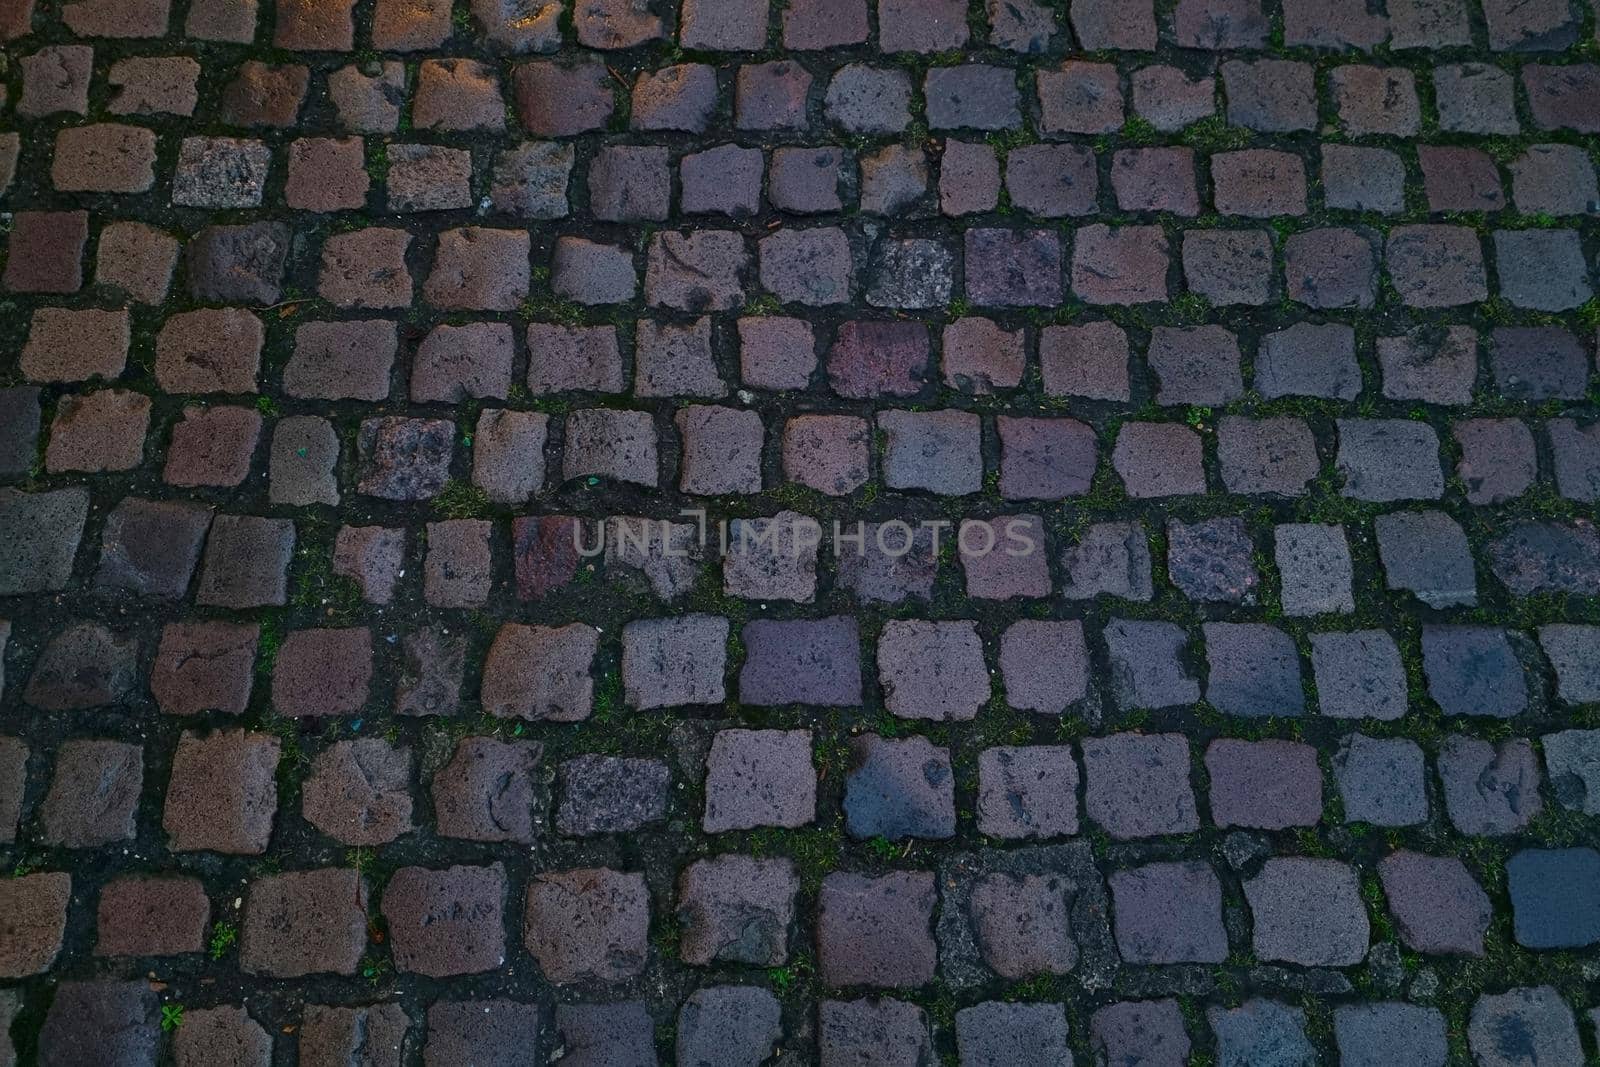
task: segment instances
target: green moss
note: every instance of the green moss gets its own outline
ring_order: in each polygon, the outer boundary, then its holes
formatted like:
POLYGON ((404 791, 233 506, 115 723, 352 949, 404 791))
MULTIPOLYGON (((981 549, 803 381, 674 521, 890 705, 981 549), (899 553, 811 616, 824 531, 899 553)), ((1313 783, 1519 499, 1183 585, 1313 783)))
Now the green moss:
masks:
POLYGON ((489 517, 492 505, 487 492, 478 485, 451 479, 432 501, 432 509, 446 519, 481 519, 489 517))

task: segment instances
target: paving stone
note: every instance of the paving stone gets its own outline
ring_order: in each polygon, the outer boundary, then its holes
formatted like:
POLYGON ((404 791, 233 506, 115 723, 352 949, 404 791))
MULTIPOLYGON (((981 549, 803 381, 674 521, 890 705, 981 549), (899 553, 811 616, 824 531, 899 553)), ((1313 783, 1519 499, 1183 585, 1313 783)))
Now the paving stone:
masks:
POLYGON ((1402 738, 1379 739, 1351 733, 1333 756, 1334 773, 1343 802, 1345 822, 1364 822, 1389 827, 1416 825, 1426 821, 1429 813, 1425 784, 1425 765, 1422 751, 1416 743, 1402 738))
POLYGON ((142 462, 152 403, 149 397, 133 391, 108 389, 85 394, 63 397, 57 407, 44 457, 45 470, 51 473, 74 471, 90 473, 132 470, 142 462))
POLYGON ((1264 493, 1276 496, 1305 496, 1307 483, 1316 477, 1321 465, 1317 457, 1317 443, 1304 419, 1284 418, 1250 419, 1239 416, 1223 416, 1218 425, 1218 463, 1222 470, 1222 483, 1232 493, 1264 493))
POLYGON ((36 462, 41 424, 40 388, 31 386, 0 387, 0 477, 11 478, 28 473, 36 462))
POLYGON ((527 298, 529 291, 529 268, 530 239, 528 233, 477 227, 465 227, 440 233, 431 272, 423 286, 422 297, 429 306, 442 310, 514 311, 527 298))
POLYGON ((1060 1005, 988 1001, 956 1012, 957 1045, 961 1064, 976 1067, 996 1067, 1003 1064, 1066 1062, 1071 1058, 1065 1009, 1060 1005))
POLYGON ((738 324, 741 377, 746 386, 773 390, 806 388, 817 365, 815 338, 811 325, 801 319, 775 316, 739 318, 738 324))
POLYGON ((1062 595, 1069 599, 1090 599, 1103 594, 1138 601, 1151 599, 1153 593, 1148 538, 1142 524, 1117 522, 1092 524, 1085 529, 1075 545, 1063 552, 1062 565, 1067 577, 1062 588, 1062 595))
POLYGON ((891 713, 903 718, 955 721, 972 720, 990 697, 990 683, 975 622, 931 622, 912 620, 892 620, 886 623, 878 644, 879 681, 884 693, 884 705, 891 713))
POLYGON ((1306 63, 1280 60, 1262 59, 1253 61, 1234 60, 1223 63, 1221 69, 1229 123, 1262 132, 1281 133, 1314 128, 1318 119, 1312 67, 1306 63))
POLYGON ((321 503, 336 506, 340 500, 336 472, 340 449, 338 434, 328 420, 315 416, 290 416, 274 425, 270 456, 270 499, 272 503, 293 506, 309 506, 321 503))
POLYGON ((1342 1005, 1334 1009, 1333 1026, 1342 1062, 1381 1062, 1391 1057, 1403 1057, 1404 1062, 1417 1064, 1421 1067, 1443 1067, 1449 1057, 1445 1019, 1437 1009, 1398 1002, 1375 1003, 1342 1005))
POLYGON ((36 660, 22 696, 28 703, 49 711, 81 710, 130 703, 138 695, 137 673, 138 640, 134 637, 123 638, 96 623, 74 622, 51 636, 36 660))
POLYGON ((1346 966, 1360 963, 1367 953, 1370 928, 1353 869, 1337 860, 1302 858, 1268 859, 1257 876, 1244 882, 1244 891, 1252 914, 1254 946, 1258 958, 1294 963, 1304 966, 1346 966))
POLYGON ((1297 216, 1306 214, 1306 178, 1302 158, 1288 153, 1263 149, 1217 152, 1210 161, 1214 191, 1213 200, 1218 213, 1256 218, 1267 218, 1283 215, 1297 216))
POLYGON ((1228 956, 1228 938, 1222 922, 1221 884, 1208 864, 1196 862, 1157 863, 1113 873, 1108 880, 1112 898, 1118 951, 1125 962, 1135 964, 1220 963, 1228 956))
POLYGON ((299 1041, 299 1062, 309 1067, 338 1064, 357 1057, 366 1059, 376 1067, 398 1067, 403 1061, 411 1021, 399 1005, 391 1003, 349 1007, 310 1004, 305 1008, 299 1041))
POLYGON ((0 884, 0 900, 4 905, 0 926, 4 947, 0 952, 0 972, 10 981, 48 972, 60 952, 65 932, 71 891, 71 877, 66 872, 21 874, 0 884))
POLYGON ((1559 50, 1572 44, 1579 29, 1574 12, 1563 5, 1545 0, 1532 4, 1520 5, 1508 3, 1504 0, 1489 0, 1483 7, 1488 27, 1490 48, 1495 51, 1544 51, 1559 50))
MULTIPOLYGON (((1010 68, 975 63, 953 66, 933 66, 926 74, 924 86, 928 124, 935 129, 1002 130, 1021 126, 1018 86, 1010 68)), ((1059 83, 1060 77, 1072 77, 1061 73, 1041 74, 1041 102, 1045 109, 1044 126, 1050 129, 1071 121, 1067 113, 1084 106, 1085 100, 1078 93, 1098 94, 1104 90, 1105 80, 1101 71, 1112 69, 1105 67, 1092 72, 1083 87, 1059 83), (1045 103, 1045 83, 1051 83, 1051 103, 1045 103)), ((1120 99, 1119 95, 1115 101, 1117 116, 1116 124, 1120 126, 1120 99)))
POLYGON ((835 228, 780 230, 759 242, 759 270, 761 286, 785 303, 798 303, 813 307, 845 303, 850 299, 853 283, 853 269, 849 242, 843 231, 835 228))
POLYGON ((1557 230, 1518 231, 1498 230, 1494 235, 1497 274, 1501 296, 1515 306, 1550 312, 1570 310, 1586 302, 1593 294, 1588 265, 1580 244, 1577 230, 1557 230))
POLYGON ((815 599, 817 582, 816 574, 818 549, 822 539, 821 525, 814 519, 791 511, 782 511, 771 517, 733 520, 729 525, 728 542, 723 561, 723 590, 726 595, 759 600, 777 600, 809 603, 815 599))
POLYGON ((1466 5, 1455 0, 1400 0, 1390 12, 1391 47, 1400 49, 1471 44, 1471 34, 1466 5))
POLYGON ((1530 700, 1524 668, 1505 631, 1490 626, 1455 626, 1424 626, 1422 638, 1423 666, 1427 679, 1429 693, 1447 715, 1476 715, 1509 718, 1525 710, 1530 700))
POLYGON ((1451 822, 1460 833, 1480 835, 1504 835, 1522 830, 1542 809, 1537 760, 1528 741, 1515 738, 1495 744, 1462 735, 1449 735, 1441 745, 1436 760, 1446 806, 1451 822))
POLYGON ((812 736, 810 730, 721 730, 714 736, 707 759, 706 804, 702 828, 710 833, 767 826, 796 827, 812 822, 816 811, 816 773, 812 765, 812 736))
POLYGON ((1059 302, 1062 294, 1061 269, 1062 264, 1060 240, 1054 232, 1043 230, 988 229, 975 227, 967 230, 965 236, 965 282, 967 295, 975 305, 983 307, 1050 306, 1059 302))
MULTIPOLYGON (((1586 214, 1600 198, 1595 169, 1588 157, 1574 145, 1552 144, 1534 144, 1509 164, 1515 206, 1523 213, 1542 213, 1558 216, 1586 214)), ((1508 103, 1511 89, 1507 84, 1508 103)))
POLYGON ((1313 746, 1282 740, 1245 741, 1218 739, 1207 746, 1205 761, 1210 782, 1210 804, 1212 817, 1219 828, 1239 826, 1278 831, 1293 826, 1315 826, 1322 818, 1322 777, 1313 746))
POLYGON ((1071 145, 1026 145, 1007 152, 1005 188, 1013 205, 1041 218, 1054 218, 1095 214, 1098 185, 1094 156, 1087 148, 1071 145))
POLYGON ((170 956, 198 952, 203 948, 209 924, 210 906, 202 883, 197 878, 119 877, 101 890, 96 919, 97 936, 95 954, 103 956, 170 956))
POLYGON ((405 65, 397 60, 381 61, 370 69, 355 65, 342 67, 327 74, 327 92, 338 116, 340 125, 351 131, 378 133, 397 130, 400 118, 400 105, 404 98, 406 79, 405 65))
POLYGON ((898 309, 915 309, 944 307, 948 304, 953 285, 954 255, 950 248, 939 242, 914 239, 879 243, 867 268, 870 279, 866 294, 867 301, 871 306, 898 309))
POLYGON ((1405 168, 1398 155, 1387 149, 1324 143, 1321 152, 1321 172, 1324 202, 1328 208, 1355 211, 1374 211, 1386 214, 1397 214, 1404 210, 1405 168))
POLYGON ((1188 742, 1181 734, 1123 734, 1084 739, 1083 754, 1086 773, 1085 809, 1088 816, 1117 840, 1188 833, 1199 827, 1190 779, 1188 742))
POLYGON ((666 148, 618 146, 604 149, 591 162, 589 173, 590 206, 597 220, 616 222, 665 221, 669 209, 670 175, 666 148))
POLYGON ((1600 433, 1593 424, 1583 428, 1571 419, 1551 419, 1546 426, 1552 449, 1556 485, 1561 497, 1589 503, 1600 498, 1600 433))
POLYGON ((734 124, 740 129, 755 129, 762 130, 803 128, 807 123, 807 104, 813 76, 797 62, 779 60, 771 62, 741 65, 735 83, 734 124))
POLYGON ((845 776, 844 810, 847 833, 857 839, 881 837, 895 842, 912 838, 939 839, 955 836, 954 782, 948 749, 934 746, 920 735, 897 740, 869 734, 851 740, 851 765, 845 776))
POLYGON ((1133 110, 1162 132, 1173 132, 1213 115, 1216 109, 1214 76, 1209 74, 1193 76, 1178 67, 1154 64, 1136 69, 1130 78, 1133 110))
POLYGON ((98 244, 95 276, 97 283, 117 289, 139 303, 155 305, 165 301, 179 254, 179 242, 165 232, 137 222, 120 222, 107 225, 101 231, 98 244))
POLYGON ((1176 1000, 1125 1001, 1108 1005, 1097 1010, 1090 1019, 1091 1054, 1106 1063, 1142 1067, 1179 1067, 1187 1062, 1191 1045, 1180 1006, 1176 1000))
POLYGON ((1089 694, 1089 661, 1080 620, 1020 620, 1010 625, 1002 636, 999 662, 1004 684, 1007 703, 1012 707, 1048 714, 1060 714, 1089 694))
POLYGON ((325 868, 257 877, 247 891, 240 945, 239 965, 245 973, 275 978, 293 978, 316 974, 354 974, 367 944, 366 891, 361 875, 353 869, 325 868))
POLYGON ((772 993, 760 988, 730 985, 699 989, 690 995, 678 1013, 677 1062, 696 1065, 733 1064, 758 1064, 768 1059, 783 1034, 780 1003, 772 993))
POLYGON ((1078 771, 1069 746, 1034 746, 989 748, 980 753, 977 816, 978 830, 986 836, 1007 839, 1045 838, 1076 835, 1079 825, 1077 801, 1078 771))
POLYGON ((406 539, 404 530, 377 526, 359 527, 341 527, 336 537, 332 567, 335 574, 352 579, 360 588, 365 599, 374 604, 387 604, 392 602, 395 587, 404 565, 406 539))
POLYGON ((94 378, 119 379, 128 362, 130 331, 127 312, 106 312, 92 309, 72 310, 61 307, 41 307, 35 313, 17 364, 30 381, 45 382, 89 381, 94 378))
MULTIPOLYGON (((920 392, 929 368, 930 356, 927 328, 920 323, 873 321, 852 321, 841 324, 827 356, 827 370, 830 387, 841 396, 860 399, 887 396, 912 396, 920 392)), ((929 420, 914 420, 914 424, 924 422, 934 426, 950 421, 943 413, 930 413, 929 420)))
POLYGON ((426 528, 427 550, 424 567, 424 598, 430 606, 438 608, 479 608, 488 600, 493 578, 493 559, 491 547, 492 524, 486 520, 461 519, 429 523, 426 528))
POLYGON ((1556 693, 1561 700, 1571 704, 1600 702, 1600 627, 1557 623, 1540 626, 1538 630, 1539 642, 1556 675, 1556 693))
POLYGON ((1487 63, 1467 62, 1436 67, 1434 74, 1434 89, 1441 128, 1451 131, 1476 134, 1515 134, 1520 132, 1520 124, 1513 103, 1515 85, 1510 75, 1499 67, 1487 63))
POLYGON ((438 146, 414 144, 390 144, 385 147, 385 157, 389 166, 385 179, 388 208, 395 212, 440 211, 466 207, 472 203, 471 188, 472 163, 469 151, 438 146))
POLYGON ((656 430, 648 412, 605 409, 582 409, 571 413, 566 419, 566 446, 564 452, 562 477, 566 480, 586 477, 607 478, 622 482, 652 487, 657 484, 659 467, 656 430))
POLYGON ((365 206, 371 182, 365 166, 365 148, 360 138, 302 138, 290 143, 288 163, 288 179, 284 193, 286 205, 296 209, 327 213, 343 210, 356 210, 365 206))
POLYGON ((197 605, 239 608, 282 605, 286 602, 287 572, 295 541, 295 526, 290 520, 219 514, 213 522, 207 541, 196 599, 197 605))
POLYGON ((566 761, 560 766, 561 799, 556 815, 556 827, 561 833, 576 836, 634 831, 664 819, 666 812, 670 775, 667 765, 659 760, 621 758, 591 755, 566 761))
POLYGON ((1400 849, 1378 863, 1378 873, 1400 937, 1411 949, 1428 954, 1482 956, 1484 936, 1491 920, 1490 900, 1459 858, 1430 856, 1400 849))
POLYGON ((490 971, 505 963, 504 906, 507 879, 499 863, 488 866, 453 866, 442 871, 419 867, 402 867, 393 874, 383 891, 382 907, 397 972, 442 977, 490 971))
POLYGON ((117 1064, 121 1067, 154 1067, 162 1040, 159 1025, 159 998, 148 982, 140 980, 120 981, 106 979, 69 981, 59 984, 38 1034, 38 1063, 46 1067, 59 1067, 87 1063, 117 1064))
POLYGON ((1377 341, 1377 354, 1382 371, 1384 396, 1398 400, 1415 399, 1437 404, 1463 405, 1470 403, 1478 371, 1478 345, 1475 331, 1465 327, 1423 328, 1398 337, 1380 337, 1377 341))
POLYGON ((1130 497, 1141 498, 1204 494, 1206 487, 1201 437, 1188 427, 1172 423, 1128 422, 1120 426, 1112 454, 1112 464, 1130 497))
POLYGON ((1356 359, 1354 331, 1347 325, 1302 323, 1268 334, 1262 340, 1255 368, 1255 384, 1264 396, 1271 398, 1294 395, 1352 400, 1361 389, 1361 371, 1356 359))
POLYGON ((913 599, 931 601, 938 563, 932 529, 892 521, 885 523, 862 523, 858 529, 842 528, 838 541, 837 583, 863 604, 894 604, 913 599))
POLYGON ((1552 849, 1528 848, 1513 854, 1505 866, 1513 913, 1515 937, 1519 944, 1532 949, 1562 949, 1583 947, 1600 940, 1600 907, 1580 888, 1600 874, 1600 854, 1588 847, 1552 849))
POLYGON ((190 293, 195 300, 207 303, 230 303, 257 306, 277 304, 281 296, 281 288, 290 242, 290 229, 282 223, 259 222, 242 225, 214 225, 204 228, 188 241, 185 250, 185 261, 190 293))
POLYGON ((1254 547, 1249 531, 1242 519, 1232 517, 1202 520, 1189 524, 1176 519, 1169 520, 1167 528, 1168 552, 1167 566, 1169 579, 1189 599, 1204 602, 1254 603, 1260 578, 1253 559, 1254 547))
POLYGON ((363 420, 357 436, 357 492, 391 501, 413 501, 430 499, 438 494, 449 480, 449 467, 453 452, 455 429, 454 423, 446 420, 410 419, 390 416, 363 420))
POLYGON ((375 227, 331 236, 324 244, 318 290, 323 297, 340 308, 396 308, 409 306, 413 296, 413 282, 405 263, 406 251, 412 240, 405 230, 375 227))
POLYGON ((431 790, 438 833, 445 837, 487 842, 512 842, 531 845, 535 829, 534 815, 536 780, 542 745, 531 741, 499 741, 492 737, 466 737, 458 742, 451 759, 433 777, 431 790))
MULTIPOLYGON (((30 754, 28 746, 22 741, 13 737, 0 737, 0 842, 9 845, 15 843, 18 824, 23 810, 27 773, 27 765, 30 754)), ((2 629, 9 637, 9 622, 2 629)))
POLYGON ((1437 609, 1458 605, 1472 606, 1477 603, 1474 563, 1465 532, 1452 518, 1440 511, 1391 512, 1375 518, 1373 526, 1389 589, 1410 591, 1430 607, 1437 609))
POLYGON ((528 886, 522 939, 548 981, 558 985, 585 981, 620 982, 638 975, 645 967, 649 949, 650 895, 642 875, 603 868, 543 872, 532 877, 528 886))
POLYGON ((137 595, 177 601, 185 595, 200 555, 202 541, 211 522, 211 508, 187 502, 162 502, 126 497, 112 509, 103 528, 100 560, 94 586, 100 591, 127 591, 137 595))
POLYGON ((829 121, 850 133, 867 134, 893 134, 902 131, 910 120, 911 82, 904 72, 896 70, 875 68, 864 64, 849 64, 839 69, 831 80, 824 99, 824 112, 829 121))
POLYGON ((1152 331, 1145 359, 1157 378, 1156 403, 1161 404, 1192 404, 1206 406, 1221 406, 1241 396, 1244 390, 1240 365, 1242 359, 1235 336, 1230 331, 1218 326, 1179 328, 1156 326, 1152 331))
POLYGON ((186 407, 183 412, 183 419, 173 427, 163 478, 168 484, 187 487, 206 486, 238 486, 248 476, 261 428, 261 416, 254 409, 220 406, 212 408, 186 407))
POLYGON ((694 965, 728 962, 780 967, 788 958, 788 931, 793 921, 795 900, 800 885, 791 862, 785 858, 761 859, 734 854, 725 854, 691 863, 682 870, 678 886, 678 917, 681 927, 679 950, 684 962, 694 965))
POLYGON ((1041 331, 1038 343, 1043 385, 1048 396, 1068 395, 1101 400, 1128 400, 1130 396, 1128 361, 1129 349, 1126 334, 1118 327, 1105 321, 1074 326, 1050 326, 1041 331))
POLYGON ((1093 134, 1114 132, 1123 125, 1123 100, 1116 67, 1107 64, 1068 60, 1057 69, 1037 71, 1036 81, 1040 112, 1040 128, 1043 132, 1093 134))
POLYGON ((1481 995, 1473 1006, 1467 1030, 1468 1043, 1476 1062, 1485 1067, 1512 1067, 1517 1063, 1559 1062, 1581 1062, 1582 1052, 1571 1009, 1554 988, 1547 986, 1513 988, 1503 993, 1481 995))
POLYGON ((1112 681, 1119 703, 1130 708, 1159 708, 1197 702, 1200 696, 1199 684, 1182 661, 1188 637, 1175 623, 1112 619, 1102 632, 1108 647, 1112 681))
POLYGON ((978 492, 982 488, 983 464, 980 448, 980 421, 974 413, 952 410, 921 412, 894 410, 880 413, 877 420, 879 432, 884 435, 882 459, 885 484, 894 489, 920 489, 940 495, 956 496, 978 492))
POLYGON ((1498 211, 1505 207, 1499 171, 1492 158, 1485 153, 1475 149, 1430 146, 1418 149, 1429 207, 1433 212, 1468 211, 1498 211))
MULTIPOLYGON (((88 213, 84 211, 20 211, 15 214, 7 245, 8 257, 4 272, 0 279, 6 289, 15 292, 66 294, 77 292, 83 285, 82 259, 88 236, 88 213)), ((52 309, 41 309, 37 316, 52 309)))
POLYGON ((566 1058, 576 1063, 600 1063, 613 1062, 647 1064, 657 1064, 654 1043, 654 1027, 644 1001, 635 1000, 600 1004, 559 1004, 554 1011, 558 1047, 564 1049, 566 1058))
POLYGON ((927 871, 897 871, 875 876, 838 872, 824 876, 818 900, 817 939, 820 974, 825 985, 835 988, 860 985, 887 988, 920 986, 935 977, 936 947, 931 931, 935 900, 934 874, 927 871))
MULTIPOLYGON (((769 168, 768 197, 775 208, 793 214, 817 214, 835 212, 842 208, 840 188, 844 175, 844 158, 841 150, 832 147, 810 148, 791 147, 774 149, 769 168)), ((776 245, 807 240, 804 236, 786 236, 791 231, 779 231, 773 238, 784 237, 782 241, 775 240, 763 241, 763 248, 769 243, 776 245)))
POLYGON ((1215 305, 1263 305, 1270 299, 1273 291, 1274 257, 1271 236, 1262 230, 1189 230, 1183 236, 1182 259, 1187 288, 1215 305))
POLYGON ((302 814, 313 826, 341 843, 352 846, 373 846, 387 843, 412 830, 411 759, 409 751, 377 737, 335 742, 315 758, 302 789, 302 814))
POLYGON ((1168 246, 1163 231, 1154 226, 1125 226, 1116 228, 1095 224, 1079 229, 1074 243, 1072 267, 1072 290, 1085 302, 1098 305, 1128 305, 1165 300, 1167 296, 1168 246))
POLYGON ((21 73, 22 91, 15 104, 17 114, 29 118, 39 118, 62 112, 86 115, 88 108, 88 95, 94 57, 94 48, 84 45, 48 45, 29 55, 17 57, 21 73))
POLYGON ((177 1067, 199 1067, 212 1062, 226 1063, 232 1067, 269 1067, 272 1055, 272 1039, 257 1021, 250 1016, 243 1007, 226 1005, 212 1008, 186 1010, 183 1024, 173 1036, 173 1051, 177 1067))
POLYGON ((1292 638, 1285 632, 1271 625, 1247 623, 1207 623, 1203 625, 1208 665, 1206 700, 1225 713, 1247 717, 1278 716, 1296 716, 1306 713, 1298 654, 1292 638))
MULTIPOLYGON (((1021 383, 1026 363, 1023 330, 1008 331, 986 318, 973 316, 959 318, 945 327, 942 339, 941 370, 944 383, 961 391, 986 396, 998 389, 1014 388, 1021 383)), ((1022 420, 1010 420, 1010 424, 1017 426, 1022 420)))
POLYGON ((1438 441, 1435 431, 1428 424, 1406 419, 1341 418, 1337 421, 1339 441, 1336 469, 1344 479, 1343 494, 1364 501, 1387 502, 1406 500, 1437 499, 1443 494, 1443 475, 1438 456, 1438 441))
POLYGON ((423 1062, 431 1067, 454 1063, 473 1063, 488 1067, 512 1067, 521 1051, 536 1046, 542 1013, 537 1005, 504 999, 487 1000, 435 1001, 428 1009, 426 1043, 423 1047, 423 1062))
POLYGON ((1041 516, 1024 514, 1006 516, 991 520, 962 520, 957 532, 957 550, 965 577, 967 595, 974 598, 1002 600, 1023 597, 1045 597, 1052 589, 1048 566, 1048 546, 1041 516))
POLYGON ((1353 569, 1348 542, 1342 527, 1316 524, 1283 524, 1275 528, 1275 557, 1281 582, 1280 597, 1284 614, 1292 616, 1312 616, 1327 613, 1351 613, 1356 609, 1352 591, 1353 569))
POLYGON ((1447 307, 1479 301, 1488 297, 1480 244, 1476 233, 1463 227, 1442 225, 1410 225, 1393 228, 1388 238, 1385 256, 1391 281, 1406 305, 1421 308, 1447 307))
POLYGON ((1501 394, 1520 400, 1546 400, 1553 397, 1580 398, 1589 374, 1589 361, 1580 341, 1567 331, 1553 326, 1502 326, 1490 334, 1490 369, 1501 394))
POLYGON ((598 630, 578 622, 554 628, 510 623, 502 625, 490 647, 484 667, 481 700, 486 711, 498 717, 539 721, 572 722, 588 718, 593 703, 593 681, 590 671, 598 643, 598 630))
MULTIPOLYGON (((684 156, 680 162, 680 208, 688 214, 718 214, 741 218, 756 214, 760 209, 764 158, 760 150, 728 144, 684 156)), ((562 203, 564 213, 565 198, 563 192, 562 203)))
POLYGON ((642 710, 698 704, 719 704, 725 697, 723 682, 728 621, 718 616, 692 614, 673 619, 634 620, 624 628, 622 672, 627 703, 642 710))
POLYGON ((925 1011, 916 1004, 885 998, 871 998, 853 1001, 823 1000, 818 1007, 818 1043, 821 1062, 826 1064, 875 1063, 915 1065, 932 1062, 935 1058, 929 1020, 925 1011))
POLYGON ((641 573, 657 597, 667 601, 679 599, 693 588, 700 576, 705 547, 697 542, 698 532, 693 524, 664 522, 637 517, 612 517, 606 541, 606 567, 641 573))
POLYGON ((290 716, 351 715, 361 711, 369 698, 373 663, 372 634, 364 627, 295 630, 285 635, 274 664, 272 690, 273 707, 280 714, 290 716))

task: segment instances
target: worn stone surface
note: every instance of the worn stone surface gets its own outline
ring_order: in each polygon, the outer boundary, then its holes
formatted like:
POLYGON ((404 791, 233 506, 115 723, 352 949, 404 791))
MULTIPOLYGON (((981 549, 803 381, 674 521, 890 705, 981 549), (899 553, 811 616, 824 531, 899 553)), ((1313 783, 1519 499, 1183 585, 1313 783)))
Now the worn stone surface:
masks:
POLYGON ((0 1063, 341 1063, 678 1062, 1250 1064, 1575 1061, 1593 994, 1566 956, 1600 944, 1584 820, 1600 811, 1600 687, 1595 215, 1600 89, 1583 0, 182 0, 0 0, 0 208, 0 766, 0 835, 6 854, 0 1063))

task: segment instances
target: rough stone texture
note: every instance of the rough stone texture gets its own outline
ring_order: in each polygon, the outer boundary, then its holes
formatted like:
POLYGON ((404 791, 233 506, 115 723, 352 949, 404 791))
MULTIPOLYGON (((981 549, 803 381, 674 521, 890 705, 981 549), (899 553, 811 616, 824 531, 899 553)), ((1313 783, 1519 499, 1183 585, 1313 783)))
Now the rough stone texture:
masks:
POLYGON ((596 1062, 1276 1064, 1573 1061, 1578 1013, 1598 1013, 1580 965, 1598 936, 1586 819, 1600 811, 1600 652, 1594 226, 1600 91, 1591 3, 1559 0, 66 0, 0 0, 0 209, 0 838, 6 845, 0 1063, 342 1064, 596 1062))

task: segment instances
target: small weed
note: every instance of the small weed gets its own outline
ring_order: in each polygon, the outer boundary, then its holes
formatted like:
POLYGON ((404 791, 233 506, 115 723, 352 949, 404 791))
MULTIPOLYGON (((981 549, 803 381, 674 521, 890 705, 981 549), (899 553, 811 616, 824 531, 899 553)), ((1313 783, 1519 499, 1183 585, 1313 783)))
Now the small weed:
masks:
POLYGON ((180 1003, 169 1003, 161 1005, 160 1027, 165 1032, 173 1032, 180 1028, 184 1019, 184 1005, 180 1003))
POLYGON ((218 920, 213 926, 208 945, 209 954, 213 960, 219 960, 229 952, 238 940, 238 928, 236 924, 227 920, 218 920))

